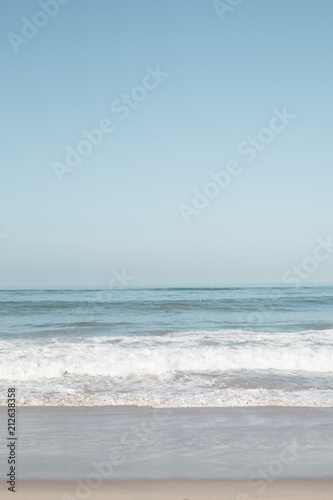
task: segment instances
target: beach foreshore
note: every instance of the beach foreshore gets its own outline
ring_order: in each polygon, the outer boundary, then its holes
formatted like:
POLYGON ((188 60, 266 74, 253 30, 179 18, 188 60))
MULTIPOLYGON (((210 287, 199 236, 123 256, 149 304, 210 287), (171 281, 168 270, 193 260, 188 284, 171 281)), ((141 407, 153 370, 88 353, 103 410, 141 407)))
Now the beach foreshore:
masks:
MULTIPOLYGON (((259 494, 255 488, 250 489, 247 481, 223 480, 156 480, 134 481, 106 481, 97 488, 88 492, 83 488, 78 486, 78 481, 25 481, 19 482, 15 496, 15 500, 81 500, 85 499, 98 500, 110 499, 115 500, 250 500, 258 499, 263 500, 331 500, 333 496, 333 479, 300 479, 296 480, 279 480, 267 485, 263 482, 259 494)), ((1 482, 1 498, 13 498, 13 493, 6 491, 1 482)))
POLYGON ((0 408, 2 431, 8 445, 0 448, 0 498, 13 498, 13 491, 8 491, 7 475, 11 472, 8 460, 11 445, 15 452, 15 461, 12 479, 17 500, 43 499, 76 500, 102 499, 156 500, 212 500, 299 499, 324 500, 333 498, 333 408, 264 407, 232 408, 176 408, 122 407, 23 407, 17 406, 16 443, 6 436, 7 411, 5 407, 0 408))

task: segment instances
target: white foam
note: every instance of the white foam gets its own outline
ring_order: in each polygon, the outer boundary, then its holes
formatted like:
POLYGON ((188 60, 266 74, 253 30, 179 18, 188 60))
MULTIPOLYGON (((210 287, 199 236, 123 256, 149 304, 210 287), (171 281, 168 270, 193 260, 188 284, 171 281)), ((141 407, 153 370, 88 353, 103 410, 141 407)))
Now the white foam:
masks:
MULTIPOLYGON (((117 406, 125 406, 132 405, 170 408, 185 407, 230 407, 263 406, 308 407, 333 407, 333 391, 328 391, 324 393, 320 391, 300 391, 288 393, 281 391, 270 391, 261 389, 241 390, 234 390, 228 389, 220 391, 200 391, 192 392, 188 391, 178 392, 174 390, 172 392, 162 391, 154 393, 147 387, 135 392, 126 392, 122 394, 113 394, 112 389, 107 393, 93 393, 79 389, 50 386, 44 391, 38 390, 38 386, 30 387, 21 386, 20 390, 19 405, 40 406, 106 406, 110 405, 117 406)), ((0 401, 0 406, 6 406, 6 400, 0 401)))
POLYGON ((61 342, 50 349, 50 346, 28 344, 6 354, 2 358, 0 362, 0 379, 4 379, 16 381, 44 379, 61 377, 67 374, 72 375, 83 375, 105 377, 123 377, 168 376, 177 372, 197 372, 201 373, 222 372, 233 370, 253 370, 296 371, 321 373, 333 373, 333 349, 326 347, 278 347, 272 348, 260 345, 254 346, 226 347, 184 347, 177 345, 152 346, 146 347, 120 346, 86 341, 81 343, 61 342))
POLYGON ((143 404, 157 406, 227 406, 262 405, 333 406, 333 394, 328 389, 333 376, 333 360, 332 331, 320 332, 281 333, 232 331, 212 332, 177 332, 159 336, 68 338, 40 340, 17 339, 14 350, 12 340, 1 340, 0 379, 3 385, 18 385, 22 404, 143 404), (298 376, 306 377, 307 391, 294 386, 298 376), (273 388, 272 381, 280 377, 277 389, 273 388), (328 380, 318 388, 318 376, 323 381, 328 380), (242 374, 246 370, 246 379, 242 374))

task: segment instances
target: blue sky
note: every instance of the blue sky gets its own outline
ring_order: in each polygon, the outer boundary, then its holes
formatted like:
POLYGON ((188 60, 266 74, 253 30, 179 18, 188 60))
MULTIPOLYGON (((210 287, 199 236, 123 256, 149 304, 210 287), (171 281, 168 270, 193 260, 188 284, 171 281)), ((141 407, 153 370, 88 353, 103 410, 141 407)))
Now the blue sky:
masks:
MULTIPOLYGON (((221 20, 210 0, 141 0, 73 0, 54 6, 55 14, 47 15, 36 0, 2 0, 0 7, 2 84, 0 236, 0 264, 0 286, 107 286, 111 271, 125 268, 134 278, 132 284, 206 284, 280 282, 284 273, 313 254, 318 238, 333 235, 332 204, 331 126, 333 73, 331 61, 333 3, 329 0, 244 0, 221 20), (201 192, 210 180, 209 172, 225 171, 229 161, 237 161, 242 171, 186 223, 179 207, 192 204, 195 188, 201 192), (65 164, 66 146, 75 149, 85 138, 82 131, 96 129, 105 118, 111 121, 114 127, 73 170, 64 174, 60 183, 52 165, 65 164), (275 110, 282 111, 284 107, 295 117, 250 161, 238 151, 240 144, 269 126, 275 110), (110 107, 133 93, 138 97, 125 120, 110 107), (158 81, 144 78, 159 67, 164 76, 158 81), (34 28, 25 20, 46 25, 34 28), (155 89, 142 90, 144 81, 155 89)), ((308 272, 304 282, 333 282, 333 255, 308 272)))

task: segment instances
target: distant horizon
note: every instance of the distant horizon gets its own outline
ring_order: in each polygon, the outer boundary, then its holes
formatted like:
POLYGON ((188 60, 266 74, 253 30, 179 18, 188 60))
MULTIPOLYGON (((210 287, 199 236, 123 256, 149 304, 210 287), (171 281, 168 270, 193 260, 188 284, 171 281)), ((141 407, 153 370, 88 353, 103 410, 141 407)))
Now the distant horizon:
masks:
POLYGON ((114 291, 121 290, 150 289, 198 289, 202 288, 209 289, 240 288, 254 288, 261 287, 266 288, 270 287, 283 288, 303 288, 320 287, 333 286, 333 282, 310 282, 297 285, 276 282, 274 283, 226 283, 221 285, 213 284, 206 284, 204 283, 195 285, 187 284, 145 284, 129 286, 101 287, 89 285, 86 286, 82 285, 76 286, 72 285, 54 286, 25 286, 19 287, 12 286, 4 287, 0 287, 0 291, 15 290, 42 290, 46 291, 51 290, 88 290, 86 291, 107 290, 114 291))

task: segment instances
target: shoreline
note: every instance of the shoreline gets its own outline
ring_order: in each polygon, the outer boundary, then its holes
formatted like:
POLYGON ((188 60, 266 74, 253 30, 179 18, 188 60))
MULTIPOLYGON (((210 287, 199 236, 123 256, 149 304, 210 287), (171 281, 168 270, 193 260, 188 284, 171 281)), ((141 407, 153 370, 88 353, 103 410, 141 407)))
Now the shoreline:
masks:
MULTIPOLYGON (((121 481, 104 481, 100 484, 95 483, 89 487, 86 482, 64 481, 18 481, 15 496, 16 500, 80 500, 87 498, 94 500, 105 500, 111 498, 115 500, 219 500, 254 500, 258 498, 262 500, 331 500, 333 493, 333 478, 327 479, 300 479, 277 480, 270 484, 265 481, 261 481, 251 485, 248 481, 220 480, 169 480, 121 481)), ((5 490, 4 482, 0 481, 1 498, 11 498, 12 493, 5 490)))
MULTIPOLYGON (((329 406, 320 404, 316 405, 281 405, 277 404, 257 405, 259 404, 251 405, 230 405, 212 406, 208 405, 186 406, 162 406, 147 404, 148 405, 130 404, 64 404, 64 403, 55 405, 51 404, 17 404, 16 407, 21 409, 24 408, 94 408, 137 408, 160 409, 178 409, 182 410, 189 409, 238 409, 283 408, 285 409, 290 408, 308 409, 315 408, 333 408, 333 403, 329 406)), ((4 398, 0 403, 0 410, 7 407, 7 402, 4 398)))

